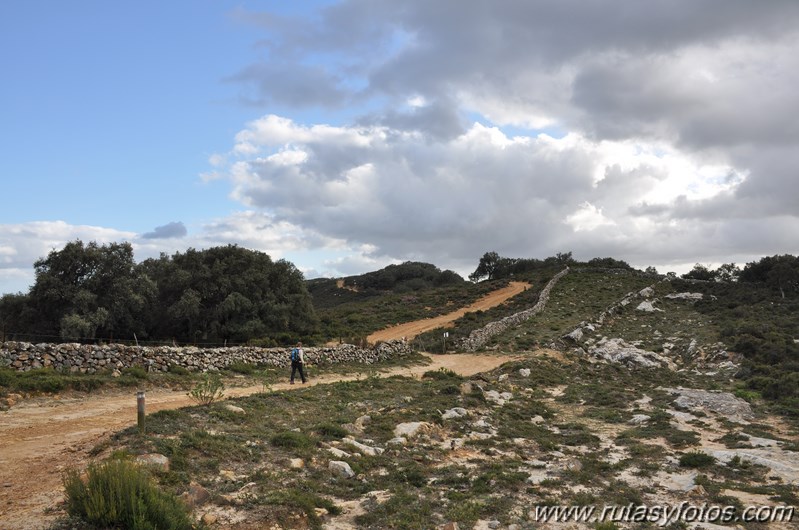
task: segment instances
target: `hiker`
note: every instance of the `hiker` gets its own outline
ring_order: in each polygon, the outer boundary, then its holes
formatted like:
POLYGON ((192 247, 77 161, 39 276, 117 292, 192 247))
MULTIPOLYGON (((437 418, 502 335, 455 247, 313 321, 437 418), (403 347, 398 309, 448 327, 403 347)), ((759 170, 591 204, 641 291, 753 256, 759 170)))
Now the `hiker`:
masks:
POLYGON ((295 348, 292 349, 291 354, 291 371, 290 384, 294 384, 295 374, 298 370, 303 384, 306 383, 306 380, 303 367, 304 363, 304 355, 301 342, 298 342, 295 348))

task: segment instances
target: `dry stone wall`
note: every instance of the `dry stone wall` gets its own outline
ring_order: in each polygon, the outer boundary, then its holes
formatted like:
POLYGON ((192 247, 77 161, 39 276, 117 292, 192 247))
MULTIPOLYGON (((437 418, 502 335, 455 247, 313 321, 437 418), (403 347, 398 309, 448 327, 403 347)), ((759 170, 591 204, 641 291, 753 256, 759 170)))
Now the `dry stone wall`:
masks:
MULTIPOLYGON (((218 371, 234 363, 258 364, 276 366, 289 366, 291 348, 262 348, 245 346, 222 348, 128 346, 119 344, 93 345, 70 343, 61 344, 45 343, 37 344, 10 341, 0 344, 0 366, 6 366, 20 371, 48 367, 74 373, 93 373, 105 370, 120 370, 127 367, 140 366, 150 371, 167 372, 171 366, 178 366, 191 371, 218 371)), ((332 364, 346 362, 371 364, 411 353, 411 347, 404 341, 386 341, 373 348, 364 349, 346 343, 335 347, 303 347, 306 361, 312 364, 332 364)))
POLYGON ((531 308, 514 314, 504 318, 498 321, 492 322, 481 328, 471 332, 469 336, 458 343, 458 348, 467 351, 475 351, 483 346, 493 337, 512 327, 516 326, 532 317, 544 309, 549 299, 550 292, 560 278, 569 272, 569 268, 567 267, 557 274, 549 281, 540 294, 538 302, 531 308))

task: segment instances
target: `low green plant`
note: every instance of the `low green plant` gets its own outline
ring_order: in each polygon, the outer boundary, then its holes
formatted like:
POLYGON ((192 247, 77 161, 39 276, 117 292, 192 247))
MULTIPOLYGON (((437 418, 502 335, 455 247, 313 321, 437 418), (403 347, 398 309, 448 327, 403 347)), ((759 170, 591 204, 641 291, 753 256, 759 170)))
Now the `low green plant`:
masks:
POLYGON ((224 397, 224 384, 218 374, 207 374, 188 392, 188 396, 201 405, 208 405, 215 401, 224 397))
POLYGON ((173 529, 177 530, 194 528, 187 509, 176 496, 164 492, 156 485, 146 470, 127 460, 111 460, 98 464, 91 464, 87 470, 85 481, 77 470, 68 470, 63 478, 68 513, 98 528, 121 528, 137 530, 173 529))
POLYGON ((131 366, 122 370, 122 374, 135 378, 135 379, 144 380, 148 379, 148 374, 146 370, 141 366, 131 366))
POLYGON ((680 456, 679 462, 681 467, 698 468, 708 467, 716 462, 716 458, 710 455, 700 451, 690 451, 692 452, 685 453, 680 456))

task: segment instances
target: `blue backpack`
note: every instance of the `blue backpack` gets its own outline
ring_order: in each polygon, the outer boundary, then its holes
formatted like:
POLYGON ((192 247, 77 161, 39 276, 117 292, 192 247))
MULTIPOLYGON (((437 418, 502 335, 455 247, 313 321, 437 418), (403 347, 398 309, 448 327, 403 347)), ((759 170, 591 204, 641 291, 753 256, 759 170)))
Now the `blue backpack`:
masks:
POLYGON ((291 351, 291 356, 290 358, 292 362, 295 362, 300 360, 299 352, 298 348, 293 348, 291 351))

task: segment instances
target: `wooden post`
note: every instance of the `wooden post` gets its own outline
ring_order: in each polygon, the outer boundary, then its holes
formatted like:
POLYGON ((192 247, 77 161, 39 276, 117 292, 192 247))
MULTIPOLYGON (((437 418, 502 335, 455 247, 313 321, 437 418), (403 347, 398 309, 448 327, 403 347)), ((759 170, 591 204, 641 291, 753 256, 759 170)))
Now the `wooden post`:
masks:
POLYGON ((145 429, 145 391, 138 391, 136 397, 137 395, 137 416, 139 433, 144 435, 145 429))

